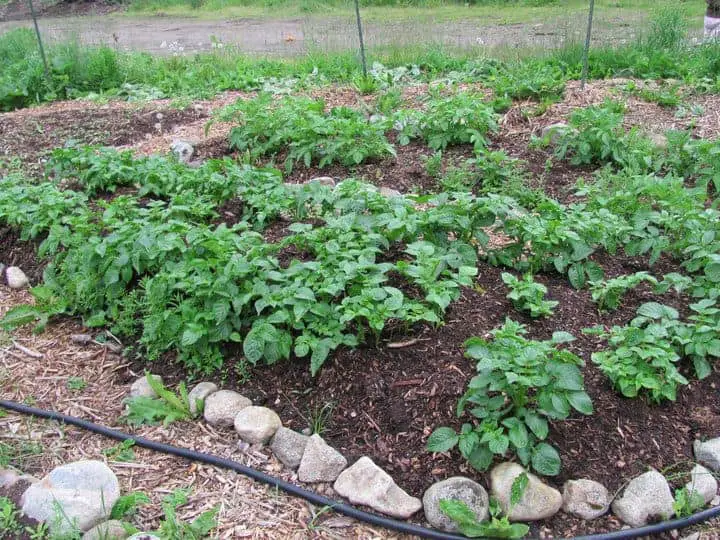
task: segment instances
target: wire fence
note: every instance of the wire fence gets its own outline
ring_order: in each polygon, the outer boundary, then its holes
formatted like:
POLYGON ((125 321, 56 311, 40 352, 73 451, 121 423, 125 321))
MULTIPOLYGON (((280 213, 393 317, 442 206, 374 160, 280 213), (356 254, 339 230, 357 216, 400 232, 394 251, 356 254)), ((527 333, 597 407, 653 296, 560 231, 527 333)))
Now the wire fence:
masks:
MULTIPOLYGON (((359 15, 362 19, 362 33, 365 45, 371 54, 373 50, 403 47, 421 47, 435 45, 462 50, 477 50, 489 54, 510 55, 559 48, 569 44, 585 43, 590 0, 584 6, 575 1, 561 0, 550 9, 524 10, 521 18, 499 8, 497 14, 478 16, 475 8, 438 9, 437 16, 425 8, 421 18, 409 7, 405 16, 401 10, 392 10, 392 18, 383 19, 377 10, 367 17, 362 8, 356 13, 351 3, 346 15, 315 13, 301 17, 284 17, 276 12, 272 17, 211 19, 119 13, 101 14, 90 12, 80 16, 60 17, 57 10, 48 11, 45 4, 35 0, 38 16, 38 31, 47 44, 71 40, 87 46, 106 45, 125 51, 144 51, 156 54, 185 55, 222 49, 235 49, 251 55, 295 56, 313 52, 330 52, 359 48, 359 15)), ((604 44, 621 45, 632 41, 647 30, 652 8, 617 7, 623 3, 599 2, 595 5, 591 46, 604 44)), ((16 20, 3 20, 0 9, 0 34, 18 27, 33 27, 33 22, 28 9, 16 20)), ((691 35, 698 36, 702 34, 702 17, 691 24, 691 35)), ((5 12, 5 18, 13 18, 13 14, 5 12)))

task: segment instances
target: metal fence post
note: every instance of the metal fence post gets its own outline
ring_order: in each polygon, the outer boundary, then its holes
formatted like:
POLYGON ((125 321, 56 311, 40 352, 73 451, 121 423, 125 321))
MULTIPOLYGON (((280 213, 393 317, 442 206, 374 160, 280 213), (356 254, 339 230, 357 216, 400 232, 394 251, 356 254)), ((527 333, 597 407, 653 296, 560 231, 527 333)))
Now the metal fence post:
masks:
POLYGON ((359 0, 355 0, 355 4, 356 18, 358 30, 360 49, 361 58, 363 74, 364 77, 367 77, 367 68, 365 50, 363 34, 359 6, 359 0))
POLYGON ((37 20, 36 14, 34 8, 32 0, 28 0, 29 5, 37 37, 40 52, 44 67, 46 77, 50 76, 46 57, 37 20))
POLYGON ((588 60, 589 53, 592 29, 593 18, 594 10, 594 0, 590 0, 590 5, 589 10, 587 30, 586 36, 585 45, 583 56, 583 63, 580 89, 584 89, 588 74, 588 66, 589 58, 588 60))

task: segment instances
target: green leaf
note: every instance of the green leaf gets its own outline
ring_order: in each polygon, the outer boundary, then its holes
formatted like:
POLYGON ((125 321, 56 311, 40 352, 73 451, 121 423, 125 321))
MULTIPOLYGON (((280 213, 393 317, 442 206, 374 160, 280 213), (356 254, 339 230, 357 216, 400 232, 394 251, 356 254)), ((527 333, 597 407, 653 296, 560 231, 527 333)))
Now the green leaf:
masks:
POLYGON ((559 455, 555 448, 546 443, 539 443, 536 447, 533 453, 531 461, 533 469, 542 475, 553 476, 559 474, 561 463, 559 455))
POLYGON ((529 482, 529 478, 526 472, 523 472, 515 478, 512 484, 511 489, 510 506, 512 507, 519 504, 524 494, 529 482))
POLYGON ((459 437, 455 431, 449 427, 440 427, 433 432, 428 439, 426 449, 431 452, 445 452, 451 449, 457 445, 459 441, 459 437))
POLYGON ((259 326, 251 329, 246 336, 243 345, 243 351, 245 356, 248 361, 254 364, 258 362, 262 358, 264 351, 264 344, 265 344, 260 327, 259 326))
POLYGON ((585 271, 583 265, 580 263, 575 263, 569 267, 568 272, 568 278, 572 286, 576 289, 580 289, 584 286, 585 282, 585 271))
POLYGON ((525 422, 528 427, 539 440, 544 440, 547 436, 549 432, 549 428, 547 420, 539 415, 533 413, 529 413, 525 415, 525 422))
POLYGON ((576 392, 571 392, 567 394, 567 398, 570 404, 574 409, 583 414, 587 415, 591 415, 593 412, 593 405, 591 400, 589 396, 586 392, 582 391, 576 392))

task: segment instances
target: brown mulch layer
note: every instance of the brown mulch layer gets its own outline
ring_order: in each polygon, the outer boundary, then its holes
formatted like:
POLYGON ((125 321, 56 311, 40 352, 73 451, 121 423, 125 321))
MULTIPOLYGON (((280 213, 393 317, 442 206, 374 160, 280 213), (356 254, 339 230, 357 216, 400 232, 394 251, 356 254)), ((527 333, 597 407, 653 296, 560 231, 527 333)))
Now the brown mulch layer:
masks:
MULTIPOLYGON (((38 2, 34 7, 37 17, 68 17, 90 15, 102 15, 126 9, 123 3, 112 0, 77 0, 73 1, 59 0, 60 1, 38 2)), ((31 18, 31 12, 28 3, 23 0, 11 0, 0 7, 0 21, 27 20, 31 18)))
POLYGON ((69 140, 85 144, 111 146, 121 146, 136 143, 140 140, 173 130, 175 126, 205 117, 205 112, 191 108, 183 110, 154 105, 134 107, 126 103, 116 103, 112 105, 96 105, 79 102, 70 102, 66 104, 55 104, 42 112, 32 109, 0 114, 0 158, 20 158, 27 172, 42 170, 45 159, 52 149, 64 146, 69 140))
POLYGON ((36 255, 36 250, 39 244, 32 241, 22 241, 16 231, 7 227, 0 226, 0 263, 9 266, 16 266, 20 267, 29 279, 32 284, 36 284, 42 281, 42 276, 45 263, 39 260, 36 255))

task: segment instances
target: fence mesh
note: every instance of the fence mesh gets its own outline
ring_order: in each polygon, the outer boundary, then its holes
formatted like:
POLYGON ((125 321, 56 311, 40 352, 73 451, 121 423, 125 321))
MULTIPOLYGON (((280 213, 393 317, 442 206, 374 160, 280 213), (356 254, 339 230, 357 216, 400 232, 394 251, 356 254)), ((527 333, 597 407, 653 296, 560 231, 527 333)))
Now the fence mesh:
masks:
MULTIPOLYGON (((60 2, 35 0, 41 34, 48 44, 71 40, 87 45, 107 45, 121 50, 180 55, 234 48, 251 55, 295 56, 311 52, 339 51, 358 48, 358 32, 351 2, 344 11, 333 10, 327 14, 317 11, 301 17, 283 16, 282 8, 269 12, 272 16, 211 18, 212 12, 205 10, 198 17, 144 15, 140 13, 122 12, 105 4, 93 9, 93 3, 60 2)), ((434 45, 501 55, 551 49, 584 41, 588 3, 575 0, 560 0, 542 8, 516 8, 508 10, 457 6, 413 9, 362 9, 365 43, 369 51, 399 47, 422 47, 434 45)), ((592 44, 621 44, 631 41, 647 30, 653 6, 633 7, 633 2, 601 1, 595 3, 592 44)), ((14 28, 33 27, 27 0, 0 1, 0 35, 14 28)), ((691 37, 701 34, 702 18, 698 8, 698 13, 691 25, 691 37)))

